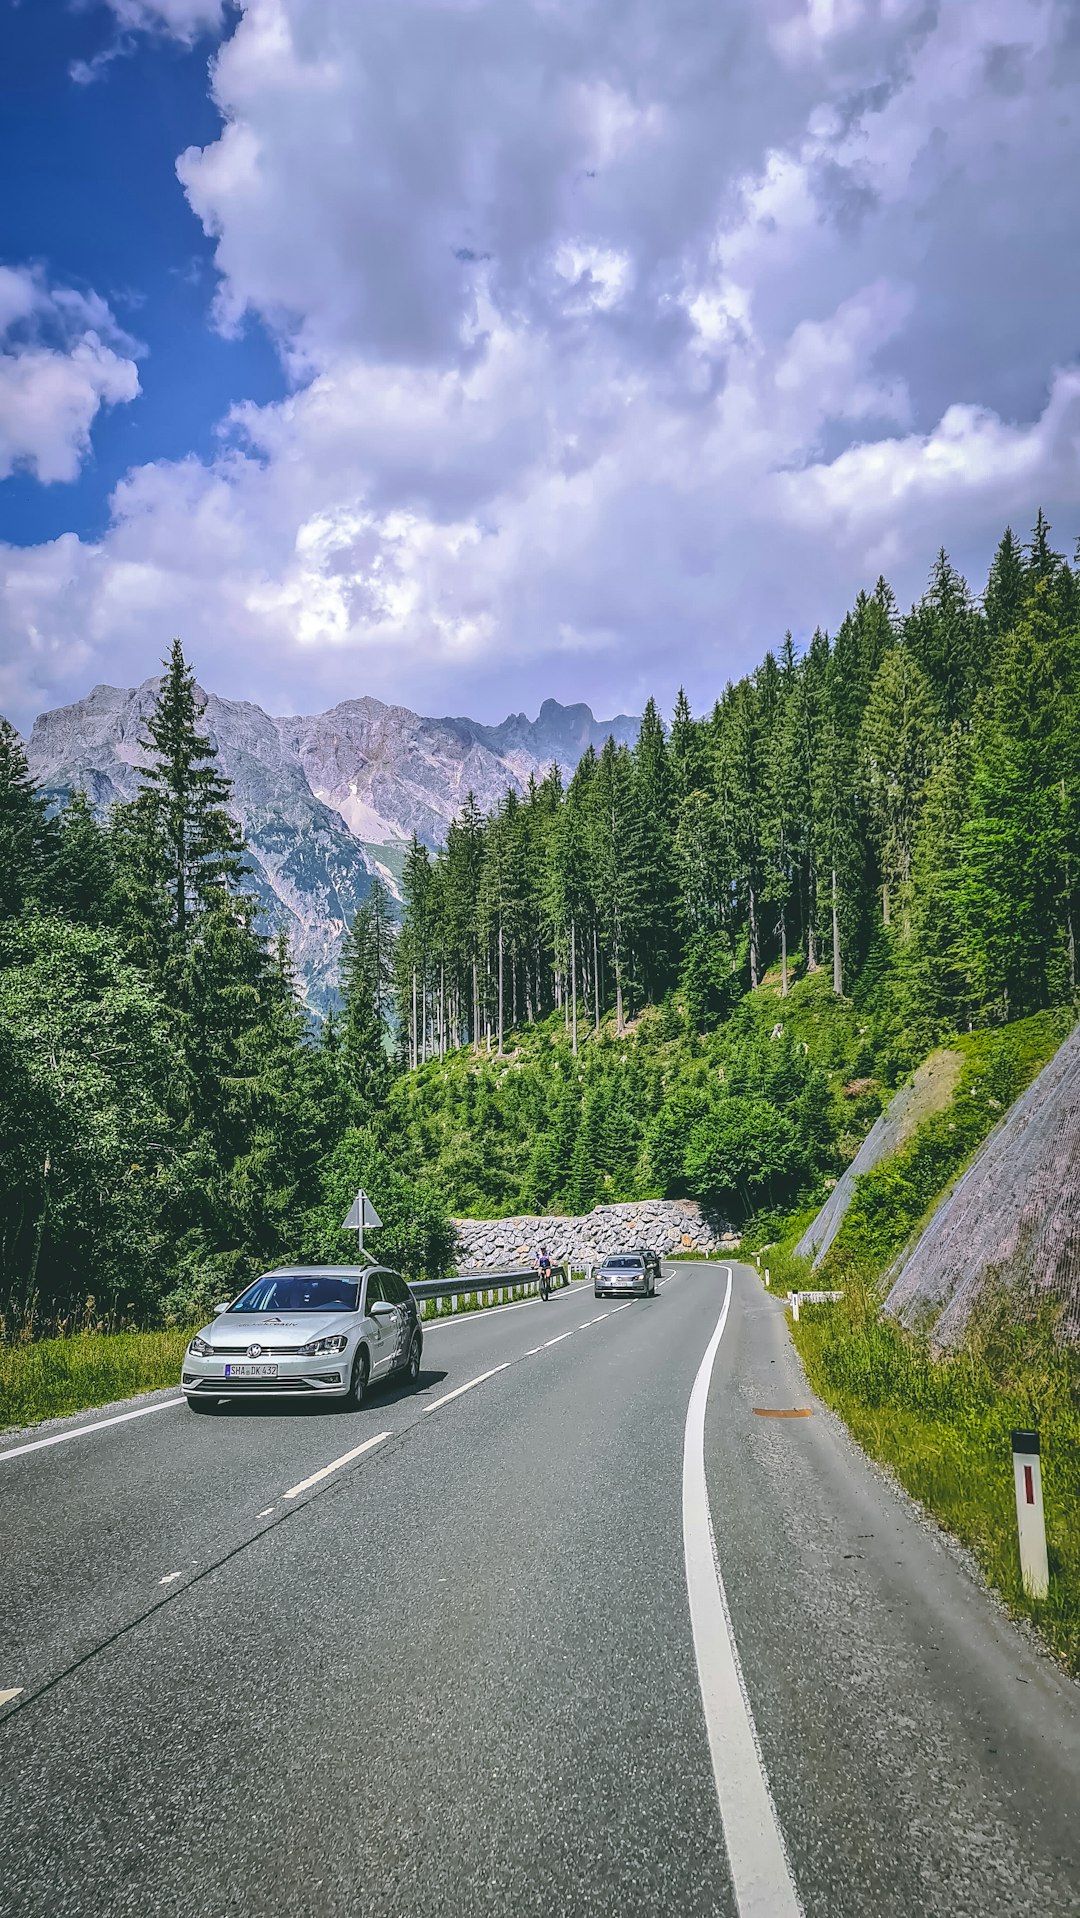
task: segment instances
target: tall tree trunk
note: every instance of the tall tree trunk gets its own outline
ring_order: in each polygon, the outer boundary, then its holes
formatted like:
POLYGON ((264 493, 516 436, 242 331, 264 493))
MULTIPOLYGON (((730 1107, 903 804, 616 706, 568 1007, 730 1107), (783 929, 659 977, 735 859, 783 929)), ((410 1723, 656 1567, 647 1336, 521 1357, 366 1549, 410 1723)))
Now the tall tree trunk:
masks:
POLYGON ((820 969, 817 945, 817 892, 815 871, 812 867, 808 875, 806 928, 807 932, 807 972, 814 973, 820 969))
POLYGON ((571 930, 570 967, 571 985, 572 1020, 572 1054, 576 1059, 578 1050, 577 1019, 577 974, 576 951, 576 921, 572 919, 571 930))
POLYGON ((601 1011, 600 1002, 600 984, 599 953, 597 929, 594 922, 593 931, 594 994, 594 1022, 596 1036, 599 1036, 601 1011))
POLYGON ((616 944, 614 959, 616 987, 616 1035, 622 1038, 624 1031, 622 973, 621 956, 618 944, 616 944))
POLYGON ((412 1006, 411 1029, 410 1061, 413 1071, 417 1068, 419 1060, 417 1016, 418 1009, 417 1002, 417 972, 415 964, 412 969, 412 1006))
POLYGON ((476 958, 474 953, 471 964, 472 984, 472 1032, 474 1051, 479 1055, 480 1045, 480 1019, 478 973, 476 958))
POLYGON ((760 983, 759 930, 758 926, 757 903, 754 887, 750 882, 748 889, 749 960, 750 968, 751 989, 756 989, 760 983))
POLYGON ((504 1048, 504 938, 502 921, 500 916, 498 932, 498 1054, 502 1056, 504 1048))
POLYGON ((786 905, 782 905, 779 922, 781 946, 781 998, 787 998, 789 989, 788 972, 787 939, 786 905))
POLYGON ((440 965, 440 998, 439 1021, 439 1053, 440 1059, 444 1059, 446 1054, 446 1004, 445 981, 445 964, 443 961, 440 965))
POLYGON ((833 963, 833 991, 838 996, 842 996, 843 986, 842 960, 840 938, 837 875, 833 866, 831 876, 832 933, 833 963))
POLYGON ((884 927, 888 927, 890 923, 890 900, 888 879, 883 879, 882 892, 882 922, 884 927))

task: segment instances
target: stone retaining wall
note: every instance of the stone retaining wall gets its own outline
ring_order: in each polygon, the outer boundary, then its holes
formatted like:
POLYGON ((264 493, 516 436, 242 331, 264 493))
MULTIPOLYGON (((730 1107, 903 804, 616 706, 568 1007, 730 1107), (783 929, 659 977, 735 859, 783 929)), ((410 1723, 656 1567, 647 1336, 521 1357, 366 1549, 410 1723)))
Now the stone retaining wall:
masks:
POLYGON ((700 1205, 694 1200, 652 1200, 599 1206, 583 1217, 521 1216, 497 1221, 456 1220, 459 1246, 457 1265, 463 1271, 494 1269, 531 1262, 540 1244, 545 1244, 554 1262, 584 1266, 635 1244, 648 1245, 666 1256, 676 1251, 734 1249, 739 1237, 722 1223, 710 1224, 704 1217, 700 1205))

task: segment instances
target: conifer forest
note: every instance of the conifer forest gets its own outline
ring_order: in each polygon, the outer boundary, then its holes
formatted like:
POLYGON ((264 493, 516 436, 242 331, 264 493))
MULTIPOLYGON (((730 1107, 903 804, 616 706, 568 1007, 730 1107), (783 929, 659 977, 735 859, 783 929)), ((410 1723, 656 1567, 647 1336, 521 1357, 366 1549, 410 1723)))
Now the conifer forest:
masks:
POLYGON ((98 819, 80 793, 51 813, 30 780, 19 736, 0 726, 0 1306, 9 1334, 79 1322, 183 1322, 270 1261, 350 1256, 339 1223, 359 1182, 375 1193, 385 1224, 379 1255, 414 1275, 453 1263, 452 1215, 582 1210, 601 1200, 689 1192, 735 1223, 813 1196, 848 1163, 887 1092, 944 1036, 1075 1004, 1080 824, 1080 571, 1058 552, 1042 514, 1025 542, 1005 532, 979 595, 939 552, 920 603, 903 613, 884 579, 800 650, 788 636, 701 715, 681 695, 668 725, 650 700, 633 749, 609 743, 566 777, 559 767, 485 817, 470 800, 438 850, 412 842, 398 905, 377 881, 347 937, 339 1013, 319 1027, 302 1006, 285 941, 266 937, 188 664, 174 643, 146 739, 150 760, 139 797, 98 819))

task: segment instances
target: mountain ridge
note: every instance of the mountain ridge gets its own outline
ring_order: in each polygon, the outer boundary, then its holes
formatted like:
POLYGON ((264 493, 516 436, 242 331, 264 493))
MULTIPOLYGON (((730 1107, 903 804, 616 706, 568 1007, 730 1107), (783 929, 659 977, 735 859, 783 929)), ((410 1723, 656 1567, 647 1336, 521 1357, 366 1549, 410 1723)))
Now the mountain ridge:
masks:
MULTIPOLYGON (((253 889, 265 908, 268 929, 288 931, 305 1000, 322 1013, 334 1004, 341 940, 377 873, 396 891, 395 871, 413 834, 433 848, 441 843, 471 789, 484 811, 498 804, 509 786, 524 792, 530 777, 542 777, 555 762, 570 774, 590 746, 599 750, 610 733, 620 744, 636 738, 638 719, 623 714, 598 722, 587 705, 545 700, 535 720, 519 711, 493 726, 464 716, 434 718, 364 695, 310 715, 271 715, 252 701, 223 698, 200 687, 204 728, 217 750, 220 769, 232 782, 234 809, 249 845, 253 889)), ((25 746, 31 772, 51 800, 82 789, 97 812, 135 795, 146 756, 139 744, 161 680, 155 676, 130 689, 99 682, 84 698, 38 715, 25 746)))

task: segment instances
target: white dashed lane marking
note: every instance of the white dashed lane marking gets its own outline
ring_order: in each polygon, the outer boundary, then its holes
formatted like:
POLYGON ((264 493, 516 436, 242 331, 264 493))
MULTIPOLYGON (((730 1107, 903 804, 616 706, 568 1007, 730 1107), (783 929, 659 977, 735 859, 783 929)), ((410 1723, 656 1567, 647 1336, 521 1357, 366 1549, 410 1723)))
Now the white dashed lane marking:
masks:
POLYGON ((511 1362, 507 1361, 487 1371, 434 1401, 425 1408, 425 1412, 431 1412, 459 1397, 504 1370, 508 1369, 511 1362))
POLYGON ((292 1500, 356 1458, 380 1444, 390 1436, 386 1431, 374 1436, 310 1475, 284 1493, 282 1498, 292 1500))

